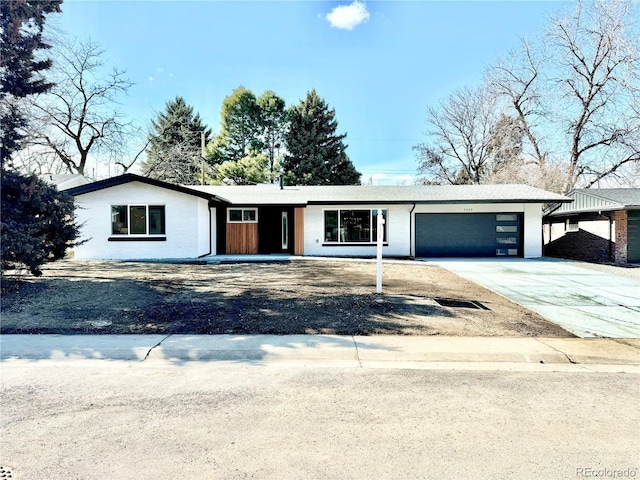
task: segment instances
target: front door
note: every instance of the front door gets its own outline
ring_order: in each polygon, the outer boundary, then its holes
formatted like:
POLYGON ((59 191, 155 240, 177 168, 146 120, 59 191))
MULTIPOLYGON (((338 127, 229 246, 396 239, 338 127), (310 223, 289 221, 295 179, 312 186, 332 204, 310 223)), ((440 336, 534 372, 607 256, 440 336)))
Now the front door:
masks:
POLYGON ((293 253, 293 208, 278 206, 280 207, 260 207, 259 212, 258 228, 259 234, 259 253, 263 254, 284 253, 293 253))

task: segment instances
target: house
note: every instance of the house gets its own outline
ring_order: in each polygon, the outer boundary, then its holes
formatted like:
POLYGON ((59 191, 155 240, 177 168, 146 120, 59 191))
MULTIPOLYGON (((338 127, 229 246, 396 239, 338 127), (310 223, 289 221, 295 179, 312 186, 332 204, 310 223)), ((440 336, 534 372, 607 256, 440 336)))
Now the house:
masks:
POLYGON ((385 217, 383 255, 398 257, 540 257, 542 253, 542 208, 545 203, 571 201, 566 197, 524 185, 449 186, 301 186, 281 188, 277 185, 235 186, 179 186, 131 174, 127 174, 67 190, 76 199, 76 215, 85 243, 75 249, 75 258, 96 259, 146 259, 193 258, 219 254, 286 254, 320 256, 376 256, 377 214, 380 209, 385 217))
POLYGON ((618 264, 640 263, 640 188, 614 188, 610 189, 577 189, 566 195, 575 201, 571 203, 554 204, 544 213, 544 255, 596 262, 614 262, 618 264))
POLYGON ((90 183, 90 180, 82 175, 78 174, 42 174, 38 176, 42 180, 48 183, 55 185, 59 191, 67 190, 78 186, 83 185, 90 183))

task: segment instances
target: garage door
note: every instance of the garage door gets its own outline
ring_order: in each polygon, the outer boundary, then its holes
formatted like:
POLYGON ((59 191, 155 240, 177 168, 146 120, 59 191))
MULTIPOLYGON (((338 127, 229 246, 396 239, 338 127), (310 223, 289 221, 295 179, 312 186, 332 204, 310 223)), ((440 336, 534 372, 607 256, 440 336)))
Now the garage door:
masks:
POLYGON ((640 263, 640 211, 628 211, 628 228, 627 232, 628 236, 627 253, 627 263, 640 263))
POLYGON ((416 214, 416 256, 423 257, 487 257, 506 256, 523 257, 522 244, 522 214, 506 213, 492 213, 490 214, 416 214))

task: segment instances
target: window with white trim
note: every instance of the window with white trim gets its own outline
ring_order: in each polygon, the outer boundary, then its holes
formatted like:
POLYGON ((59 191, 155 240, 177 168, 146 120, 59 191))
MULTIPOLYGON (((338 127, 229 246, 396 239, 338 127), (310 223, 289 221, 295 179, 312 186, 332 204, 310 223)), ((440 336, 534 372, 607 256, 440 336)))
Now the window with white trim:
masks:
MULTIPOLYGON (((362 243, 373 243, 377 242, 377 209, 326 209, 324 212, 324 242, 329 244, 334 243, 339 244, 362 243)), ((387 210, 382 210, 385 221, 383 233, 383 241, 387 243, 387 227, 388 223, 387 210)))
POLYGON ((165 205, 111 205, 111 218, 112 228, 111 233, 114 235, 165 235, 165 205))
POLYGON ((258 215, 257 208, 231 208, 227 210, 228 219, 227 217, 228 223, 258 223, 258 215))

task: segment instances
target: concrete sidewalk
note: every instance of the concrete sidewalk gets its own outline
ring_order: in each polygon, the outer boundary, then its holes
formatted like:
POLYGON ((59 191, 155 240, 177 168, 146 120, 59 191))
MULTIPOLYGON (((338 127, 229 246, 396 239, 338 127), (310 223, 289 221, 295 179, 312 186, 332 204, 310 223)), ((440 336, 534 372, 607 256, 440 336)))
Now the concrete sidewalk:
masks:
POLYGON ((230 361, 258 364, 285 363, 319 366, 325 365, 382 368, 426 368, 434 364, 459 365, 463 363, 485 364, 574 365, 606 365, 627 366, 623 371, 640 372, 640 339, 519 338, 501 337, 448 337, 380 336, 294 335, 289 336, 257 335, 246 336, 234 335, 1 335, 0 340, 0 360, 5 362, 18 360, 37 361, 115 360, 137 362, 163 361, 172 363, 230 361))

